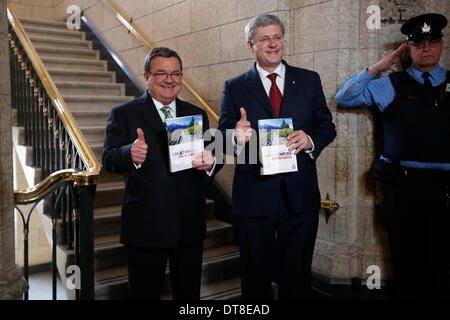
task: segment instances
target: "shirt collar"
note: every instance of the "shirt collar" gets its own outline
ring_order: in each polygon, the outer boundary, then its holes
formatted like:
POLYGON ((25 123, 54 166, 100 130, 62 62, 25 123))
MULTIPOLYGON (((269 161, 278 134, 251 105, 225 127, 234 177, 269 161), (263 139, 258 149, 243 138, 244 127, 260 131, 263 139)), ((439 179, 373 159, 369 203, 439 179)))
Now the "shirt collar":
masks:
MULTIPOLYGON (((172 101, 168 106, 170 108, 171 114, 176 115, 176 99, 172 101)), ((160 102, 151 96, 152 100, 153 100, 154 104, 158 111, 161 111, 161 107, 162 108, 166 105, 164 105, 160 102)))
MULTIPOLYGON (((435 80, 438 80, 441 76, 445 77, 446 75, 446 70, 443 68, 438 64, 430 71, 429 70, 430 77, 435 80)), ((411 65, 407 70, 410 75, 415 79, 423 79, 422 76, 423 72, 417 69, 416 65, 411 65)))
POLYGON ((261 79, 266 79, 268 75, 272 73, 276 73, 281 79, 284 79, 285 75, 286 68, 284 64, 280 62, 280 63, 276 69, 272 72, 270 73, 265 70, 262 67, 261 68, 257 62, 256 66, 257 70, 261 79))

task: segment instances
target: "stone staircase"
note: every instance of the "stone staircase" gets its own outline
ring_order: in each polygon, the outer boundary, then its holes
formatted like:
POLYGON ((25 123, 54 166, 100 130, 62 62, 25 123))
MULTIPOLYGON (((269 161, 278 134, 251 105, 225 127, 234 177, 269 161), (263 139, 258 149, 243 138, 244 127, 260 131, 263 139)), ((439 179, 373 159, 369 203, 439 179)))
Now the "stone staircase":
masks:
MULTIPOLYGON (((99 51, 93 50, 91 41, 86 41, 84 32, 68 30, 64 22, 49 21, 21 18, 20 20, 36 49, 96 156, 100 161, 107 118, 111 108, 135 97, 125 96, 125 84, 116 82, 116 73, 107 71, 107 62, 100 60, 99 51)), ((127 276, 123 247, 119 240, 121 202, 123 195, 123 176, 102 172, 98 183, 94 206, 95 260, 95 299, 123 299, 128 297, 127 276)), ((201 295, 202 299, 238 299, 240 295, 239 262, 239 250, 233 243, 232 225, 215 219, 215 200, 207 199, 208 220, 207 225, 207 236, 204 246, 203 270, 201 295)), ((73 250, 68 250, 66 246, 58 245, 58 267, 63 283, 65 283, 67 266, 73 264, 73 250)), ((168 276, 163 299, 171 299, 168 276)), ((23 159, 22 166, 29 164, 29 160, 23 159)), ((15 133, 20 136, 21 130, 16 128, 15 133)), ((73 298, 73 292, 67 291, 68 296, 73 298)), ((45 214, 41 214, 44 220, 49 219, 45 214)), ((48 221, 43 221, 44 226, 49 226, 48 221)), ((14 141, 20 144, 20 137, 14 141)))

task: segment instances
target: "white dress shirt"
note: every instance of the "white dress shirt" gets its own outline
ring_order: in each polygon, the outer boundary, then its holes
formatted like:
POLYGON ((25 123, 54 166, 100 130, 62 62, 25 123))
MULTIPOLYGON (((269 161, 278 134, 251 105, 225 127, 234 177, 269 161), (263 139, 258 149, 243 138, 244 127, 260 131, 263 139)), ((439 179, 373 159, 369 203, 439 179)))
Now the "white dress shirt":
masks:
MULTIPOLYGON (((165 123, 166 118, 164 114, 161 109, 166 106, 163 104, 152 97, 151 97, 157 110, 159 115, 160 115, 162 121, 165 123)), ((168 105, 167 105, 170 109, 170 113, 173 119, 174 118, 176 117, 176 100, 174 100, 168 105)))
MULTIPOLYGON (((286 69, 285 65, 283 63, 279 63, 281 64, 271 73, 276 73, 277 75, 276 80, 276 84, 280 91, 283 96, 284 96, 285 77, 286 69)), ((267 95, 269 97, 270 90, 272 83, 272 82, 268 77, 269 74, 272 74, 261 68, 257 63, 256 68, 259 74, 260 78, 262 82, 267 95)))

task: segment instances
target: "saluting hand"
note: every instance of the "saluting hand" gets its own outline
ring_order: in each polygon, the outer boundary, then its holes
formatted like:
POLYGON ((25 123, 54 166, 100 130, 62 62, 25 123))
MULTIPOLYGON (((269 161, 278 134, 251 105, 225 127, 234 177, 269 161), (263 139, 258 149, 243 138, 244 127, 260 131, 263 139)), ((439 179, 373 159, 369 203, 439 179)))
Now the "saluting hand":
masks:
POLYGON ((245 108, 241 107, 240 110, 241 116, 240 120, 236 123, 235 132, 235 141, 238 145, 242 145, 249 141, 252 134, 251 124, 247 119, 245 108))
POLYGON ((382 72, 384 72, 390 69, 392 65, 399 62, 398 57, 402 51, 404 51, 408 44, 404 43, 403 42, 395 51, 390 54, 386 56, 368 69, 367 71, 368 73, 376 75, 382 72))
POLYGON ((132 146, 131 151, 132 160, 135 164, 139 165, 143 163, 145 161, 148 148, 148 146, 145 141, 144 133, 142 129, 138 128, 137 131, 138 139, 135 140, 132 146))

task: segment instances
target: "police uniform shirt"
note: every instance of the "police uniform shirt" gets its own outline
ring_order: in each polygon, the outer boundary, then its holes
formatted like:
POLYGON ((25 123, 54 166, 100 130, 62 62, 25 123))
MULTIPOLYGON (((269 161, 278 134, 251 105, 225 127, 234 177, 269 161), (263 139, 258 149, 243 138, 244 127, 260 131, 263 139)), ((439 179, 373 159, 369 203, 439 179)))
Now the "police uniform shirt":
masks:
MULTIPOLYGON (((339 105, 347 106, 376 105, 382 113, 386 107, 392 103, 395 97, 395 90, 388 76, 375 79, 376 75, 370 74, 366 69, 348 79, 338 92, 335 98, 339 105)), ((410 161, 401 161, 401 165, 406 167, 417 168, 437 169, 441 170, 450 171, 450 164, 446 163, 433 163, 410 161)), ((447 70, 443 68, 438 63, 434 69, 430 71, 430 80, 433 87, 440 85, 446 80, 447 70)), ((409 75, 416 81, 423 84, 422 72, 413 65, 406 70, 409 75)), ((389 160, 382 156, 385 160, 389 160)))

